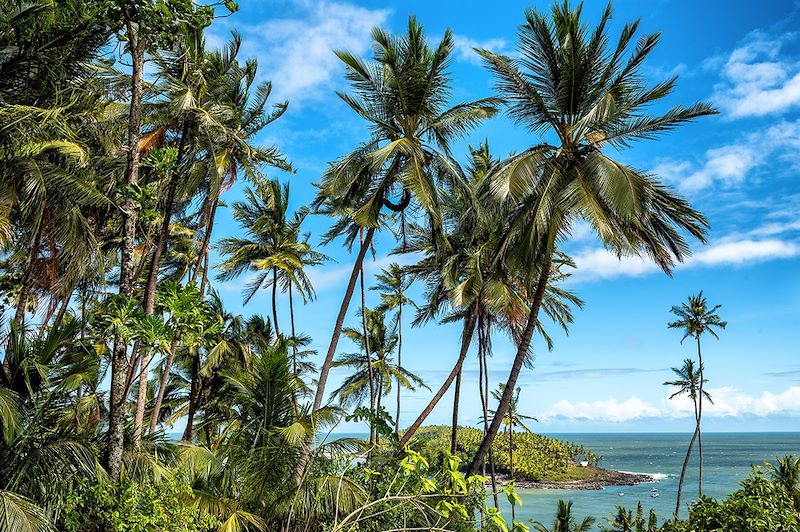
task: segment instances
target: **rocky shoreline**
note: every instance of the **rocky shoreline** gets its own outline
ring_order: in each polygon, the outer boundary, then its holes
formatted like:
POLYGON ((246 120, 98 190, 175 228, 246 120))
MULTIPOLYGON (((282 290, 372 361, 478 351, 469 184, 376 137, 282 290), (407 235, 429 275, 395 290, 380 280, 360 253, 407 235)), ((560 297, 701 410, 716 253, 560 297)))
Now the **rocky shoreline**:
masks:
MULTIPOLYGON (((532 481, 519 478, 515 479, 515 487, 519 489, 564 489, 587 490, 601 490, 607 487, 620 486, 630 486, 655 481, 654 477, 648 474, 632 473, 617 471, 597 469, 597 475, 593 477, 576 480, 554 481, 549 480, 537 481, 532 481)), ((509 480, 508 475, 498 474, 497 479, 500 484, 503 484, 509 480)))

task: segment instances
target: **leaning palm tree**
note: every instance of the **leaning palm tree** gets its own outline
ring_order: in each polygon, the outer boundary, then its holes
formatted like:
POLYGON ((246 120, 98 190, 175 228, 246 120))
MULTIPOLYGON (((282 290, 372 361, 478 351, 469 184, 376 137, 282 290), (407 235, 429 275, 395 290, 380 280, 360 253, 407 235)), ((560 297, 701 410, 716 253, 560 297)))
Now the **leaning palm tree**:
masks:
POLYGON ((354 93, 338 93, 342 100, 370 125, 370 138, 351 153, 333 162, 322 178, 315 205, 332 211, 352 213, 345 222, 366 229, 335 324, 330 343, 320 371, 313 411, 321 407, 330 368, 358 276, 378 225, 383 207, 401 215, 412 202, 438 226, 440 202, 437 181, 458 179, 457 165, 450 155, 450 143, 496 112, 496 100, 482 99, 449 107, 451 89, 448 66, 454 47, 453 35, 448 29, 435 49, 431 47, 416 19, 410 17, 406 34, 394 36, 376 27, 372 33, 375 49, 374 61, 367 62, 345 51, 335 52, 344 64, 354 93), (392 197, 401 197, 395 204, 392 197))
POLYGON ((639 69, 658 41, 658 35, 643 36, 630 52, 639 22, 626 25, 615 45, 610 45, 607 27, 612 8, 606 7, 596 28, 589 28, 582 17, 582 7, 573 8, 566 2, 554 5, 549 19, 533 9, 528 11, 519 35, 519 59, 498 55, 485 50, 479 52, 497 80, 497 89, 507 104, 509 116, 530 131, 547 139, 499 163, 491 173, 493 193, 514 206, 500 248, 511 252, 497 252, 498 260, 525 265, 532 294, 528 317, 497 413, 468 470, 476 473, 502 423, 537 326, 542 298, 551 273, 557 241, 568 236, 572 225, 579 220, 588 221, 606 246, 618 255, 649 256, 667 273, 690 252, 683 232, 703 240, 707 224, 705 218, 654 176, 637 170, 611 158, 606 152, 628 146, 639 139, 651 139, 681 124, 716 111, 702 102, 687 108, 677 106, 658 116, 647 115, 646 108, 668 95, 675 88, 676 78, 649 87, 639 69))
POLYGON ((683 464, 679 481, 675 513, 677 519, 680 509, 680 504, 682 489, 686 471, 693 446, 699 435, 700 430, 699 407, 699 399, 701 392, 708 401, 713 403, 711 397, 707 391, 701 389, 702 370, 700 368, 696 369, 693 359, 685 359, 682 367, 672 369, 678 379, 671 381, 664 382, 664 384, 678 389, 668 397, 671 399, 683 395, 688 396, 691 400, 694 408, 695 428, 687 450, 683 464))
POLYGON ((596 519, 590 516, 586 517, 579 523, 577 523, 571 512, 572 508, 572 501, 558 500, 556 515, 552 526, 548 528, 547 526, 538 521, 533 523, 533 529, 538 532, 585 532, 589 531, 596 519))
MULTIPOLYGON (((406 293, 412 282, 410 278, 397 263, 393 263, 384 269, 376 277, 376 285, 370 289, 379 291, 381 302, 376 309, 381 312, 396 311, 397 335, 398 339, 397 346, 397 366, 402 368, 402 331, 403 305, 414 304, 406 293)), ((399 428, 401 405, 401 394, 400 379, 397 379, 396 402, 395 431, 399 433, 399 428)))
MULTIPOLYGON (((459 355, 450 373, 428 404, 404 433, 401 442, 402 446, 409 441, 454 382, 458 393, 459 377, 473 336, 478 335, 478 354, 486 371, 486 356, 491 354, 491 337, 493 329, 503 330, 516 342, 522 336, 533 292, 526 287, 526 271, 517 264, 506 265, 496 260, 496 253, 503 236, 503 229, 512 211, 509 204, 496 201, 488 192, 490 183, 486 173, 492 160, 486 143, 477 150, 472 150, 473 160, 465 186, 446 187, 442 194, 442 219, 446 229, 444 233, 438 232, 430 225, 411 224, 409 249, 423 255, 418 262, 407 267, 409 274, 426 285, 426 303, 419 308, 414 325, 441 318, 444 322, 461 321, 463 325, 459 355)), ((566 331, 572 320, 572 307, 582 307, 582 301, 559 284, 569 276, 564 270, 574 266, 570 258, 559 253, 554 260, 554 272, 548 280, 541 306, 552 322, 566 331)), ((456 446, 459 394, 454 395, 453 422, 451 428, 451 450, 456 446)), ((537 330, 552 348, 550 338, 541 323, 537 323, 537 330)), ((484 403, 488 405, 488 384, 484 383, 484 403)))
POLYGON ((699 368, 699 387, 697 420, 698 420, 699 474, 698 493, 702 497, 703 469, 703 454, 701 425, 703 408, 703 386, 705 381, 703 377, 703 365, 701 347, 701 336, 707 332, 718 339, 719 337, 715 329, 724 329, 727 324, 716 313, 720 306, 709 307, 702 291, 696 295, 689 297, 686 303, 672 307, 671 312, 677 316, 677 320, 668 324, 669 328, 681 329, 684 333, 681 342, 690 336, 696 340, 699 368))

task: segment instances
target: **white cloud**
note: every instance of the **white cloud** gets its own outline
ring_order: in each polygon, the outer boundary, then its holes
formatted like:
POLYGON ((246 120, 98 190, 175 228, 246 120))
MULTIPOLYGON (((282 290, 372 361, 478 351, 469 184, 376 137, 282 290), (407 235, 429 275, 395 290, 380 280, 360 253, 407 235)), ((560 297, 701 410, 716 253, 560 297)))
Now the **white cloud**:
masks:
POLYGON ((797 256, 800 252, 800 246, 793 242, 773 239, 759 241, 753 240, 743 240, 719 243, 705 248, 691 256, 686 262, 686 266, 702 265, 706 266, 751 264, 768 260, 790 258, 797 256))
MULTIPOLYGON (((669 401, 667 394, 658 404, 649 403, 635 396, 622 400, 611 398, 595 401, 571 402, 567 400, 561 400, 549 407, 538 417, 543 421, 561 418, 580 420, 602 421, 616 423, 645 418, 684 418, 692 415, 693 409, 690 399, 682 395, 669 401)), ((729 386, 709 390, 715 404, 704 403, 704 415, 710 417, 736 417, 749 415, 760 417, 775 415, 800 415, 800 387, 794 386, 780 393, 765 391, 756 397, 729 386)))
POLYGON ((677 184, 684 191, 692 193, 708 188, 715 184, 720 184, 725 187, 732 187, 740 184, 751 178, 755 171, 767 164, 774 164, 775 159, 782 159, 790 169, 799 165, 797 151, 800 146, 800 121, 781 121, 773 126, 752 132, 732 144, 724 145, 707 150, 701 164, 693 164, 687 161, 663 160, 653 169, 653 173, 677 184))
POLYGON ((386 10, 373 10, 342 2, 321 1, 317 2, 295 2, 299 15, 292 18, 271 18, 259 24, 247 24, 237 19, 237 28, 243 35, 243 57, 257 57, 259 61, 259 76, 263 79, 272 79, 276 100, 289 98, 293 103, 327 94, 339 83, 343 82, 343 64, 332 51, 340 49, 362 56, 370 49, 372 28, 384 24, 390 13, 386 10))
POLYGON ((755 32, 749 36, 745 43, 734 50, 723 64, 720 73, 723 80, 716 88, 713 99, 726 113, 729 118, 737 118, 781 113, 800 104, 800 63, 794 58, 787 57, 780 53, 785 44, 796 39, 796 34, 789 33, 775 37, 769 36, 762 32, 755 32))
POLYGON ((499 54, 508 54, 506 49, 507 43, 504 39, 496 38, 480 41, 467 37, 456 35, 454 37, 454 45, 455 57, 460 60, 479 65, 481 64, 481 58, 474 48, 484 49, 499 54))
MULTIPOLYGON (((697 251, 677 268, 732 266, 743 266, 771 260, 792 258, 800 255, 800 245, 792 241, 773 239, 755 240, 748 238, 744 239, 719 241, 697 251)), ((577 282, 628 276, 639 276, 659 271, 658 266, 648 259, 634 256, 625 256, 618 258, 614 253, 602 248, 593 248, 572 254, 577 266, 572 279, 577 282)))

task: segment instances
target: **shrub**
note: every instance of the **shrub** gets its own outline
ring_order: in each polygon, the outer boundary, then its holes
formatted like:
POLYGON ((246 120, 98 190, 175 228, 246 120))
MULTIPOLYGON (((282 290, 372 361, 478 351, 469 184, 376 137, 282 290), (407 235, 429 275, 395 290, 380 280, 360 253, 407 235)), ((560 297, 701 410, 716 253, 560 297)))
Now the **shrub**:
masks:
POLYGON ((123 481, 115 485, 107 482, 85 482, 78 482, 77 487, 67 497, 63 515, 63 529, 67 532, 104 532, 109 530, 117 532, 209 532, 219 529, 220 523, 214 516, 204 515, 191 503, 191 488, 184 484, 165 482, 158 484, 141 484, 129 481, 123 481))

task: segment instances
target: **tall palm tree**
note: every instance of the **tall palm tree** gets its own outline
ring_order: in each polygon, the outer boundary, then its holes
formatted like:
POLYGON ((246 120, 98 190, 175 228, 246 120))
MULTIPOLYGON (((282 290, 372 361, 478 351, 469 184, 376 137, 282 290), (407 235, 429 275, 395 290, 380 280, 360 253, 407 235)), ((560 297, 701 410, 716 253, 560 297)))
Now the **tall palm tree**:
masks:
POLYGON ((577 523, 571 513, 573 501, 558 500, 556 515, 552 526, 548 528, 547 526, 539 522, 533 522, 533 529, 538 532, 588 532, 591 528, 595 521, 595 517, 586 517, 579 523, 577 523))
MULTIPOLYGON (((384 268, 376 277, 376 283, 371 289, 379 292, 381 302, 375 310, 382 312, 396 311, 396 323, 398 340, 397 351, 397 366, 402 368, 402 345, 403 339, 402 330, 403 306, 415 303, 406 295, 412 280, 397 263, 391 263, 388 268, 384 268)), ((400 382, 398 378, 397 385, 395 427, 395 431, 399 433, 399 423, 401 408, 401 395, 400 382)))
MULTIPOLYGON (((521 336, 526 320, 531 292, 526 286, 525 270, 514 264, 507 267, 496 260, 496 254, 510 210, 508 204, 497 202, 488 192, 490 183, 486 173, 492 160, 487 143, 477 150, 472 150, 473 159, 465 186, 446 187, 442 195, 442 218, 446 231, 440 234, 430 224, 423 226, 412 224, 408 249, 422 254, 422 259, 407 268, 409 274, 425 283, 427 303, 420 308, 414 323, 419 325, 442 316, 445 322, 460 320, 463 324, 460 352, 453 369, 429 403, 403 435, 400 443, 405 446, 459 375, 474 334, 477 329, 479 357, 490 354, 492 328, 499 328, 507 332, 516 343, 521 336), (450 242, 448 248, 443 241, 450 242)), ((569 257, 559 254, 556 259, 556 271, 548 281, 541 305, 550 319, 565 330, 572 321, 571 306, 582 307, 581 299, 559 285, 568 275, 561 270, 573 266, 569 257)), ((456 446, 458 393, 454 399, 451 449, 456 446)), ((536 327, 550 345, 550 339, 541 323, 536 327)), ((488 406, 488 386, 484 386, 485 401, 488 406)))
POLYGON ((282 279, 285 287, 294 287, 304 298, 313 296, 313 289, 303 267, 320 263, 325 256, 312 250, 307 240, 302 239, 299 228, 308 212, 304 207, 292 216, 288 216, 289 184, 282 185, 274 181, 257 181, 255 189, 249 187, 245 192, 245 201, 233 203, 233 216, 247 233, 247 237, 229 237, 220 241, 218 248, 226 258, 219 266, 221 280, 229 280, 247 271, 256 272, 256 276, 243 289, 244 303, 248 303, 262 286, 272 286, 272 309, 273 323, 276 333, 280 333, 277 308, 277 290, 282 279))
POLYGON ((699 452, 699 472, 698 493, 702 497, 703 469, 703 458, 702 433, 700 426, 702 419, 704 393, 703 388, 704 384, 703 371, 704 367, 702 359, 701 344, 701 336, 707 333, 719 339, 716 329, 724 329, 727 324, 715 313, 721 306, 709 307, 702 291, 696 295, 689 297, 686 303, 671 308, 671 312, 677 316, 677 320, 669 323, 668 327, 682 330, 684 334, 680 342, 691 336, 696 342, 699 367, 699 383, 697 419, 698 423, 697 433, 699 452))
POLYGON ((413 391, 421 387, 427 388, 422 379, 406 369, 393 359, 393 355, 398 345, 399 340, 395 324, 387 326, 384 311, 366 309, 364 319, 366 325, 367 337, 358 328, 343 328, 343 334, 361 348, 361 352, 341 354, 333 363, 333 367, 351 367, 355 372, 346 378, 339 388, 332 392, 332 397, 338 397, 341 404, 347 408, 359 405, 369 396, 371 400, 374 395, 373 416, 381 410, 381 398, 391 393, 394 381, 396 386, 413 391), (370 383, 374 381, 374 391, 370 383))
POLYGON ((695 424, 695 428, 686 453, 682 468, 678 488, 675 515, 677 519, 680 509, 680 504, 682 489, 686 471, 693 446, 700 433, 699 404, 700 393, 704 395, 706 399, 713 403, 711 397, 707 391, 702 390, 701 379, 702 381, 702 368, 695 368, 695 362, 691 359, 685 359, 682 367, 672 369, 678 379, 666 382, 663 384, 674 387, 678 389, 668 397, 671 399, 681 395, 687 395, 692 401, 694 410, 695 424))
POLYGON ((496 112, 495 99, 485 99, 464 103, 448 108, 451 92, 448 64, 454 48, 453 35, 448 29, 435 49, 430 47, 421 26, 410 17, 406 34, 393 36, 378 28, 372 30, 375 52, 373 61, 367 62, 345 51, 336 52, 346 67, 346 75, 354 90, 353 94, 339 93, 343 101, 368 123, 371 137, 351 153, 335 161, 322 177, 315 206, 352 214, 347 222, 365 228, 366 232, 351 273, 325 358, 321 367, 313 411, 321 407, 330 368, 364 257, 371 244, 383 207, 400 214, 413 202, 436 223, 439 219, 439 197, 436 181, 457 179, 456 165, 450 156, 450 143, 496 112), (397 196, 401 198, 396 204, 390 199, 397 196))
POLYGON ((491 173, 493 193, 514 206, 501 247, 510 253, 497 252, 498 260, 518 263, 527 268, 531 296, 528 316, 497 413, 469 468, 469 473, 476 473, 502 423, 539 320, 539 309, 552 268, 556 242, 569 235, 571 224, 581 219, 588 221, 606 246, 616 253, 649 256, 667 273, 690 252, 683 232, 703 240, 707 223, 704 217, 658 179, 608 157, 608 149, 623 148, 639 139, 650 139, 681 124, 716 111, 702 102, 687 108, 679 106, 657 116, 648 115, 645 109, 672 92, 676 78, 648 87, 639 69, 658 41, 658 35, 644 36, 629 53, 639 22, 626 25, 615 45, 609 45, 607 26, 612 11, 608 5, 595 29, 587 26, 582 16, 582 6, 573 8, 566 2, 554 5, 549 18, 531 9, 519 31, 518 60, 483 50, 479 52, 497 80, 497 88, 506 103, 510 117, 534 133, 540 133, 547 139, 499 163, 491 173))

